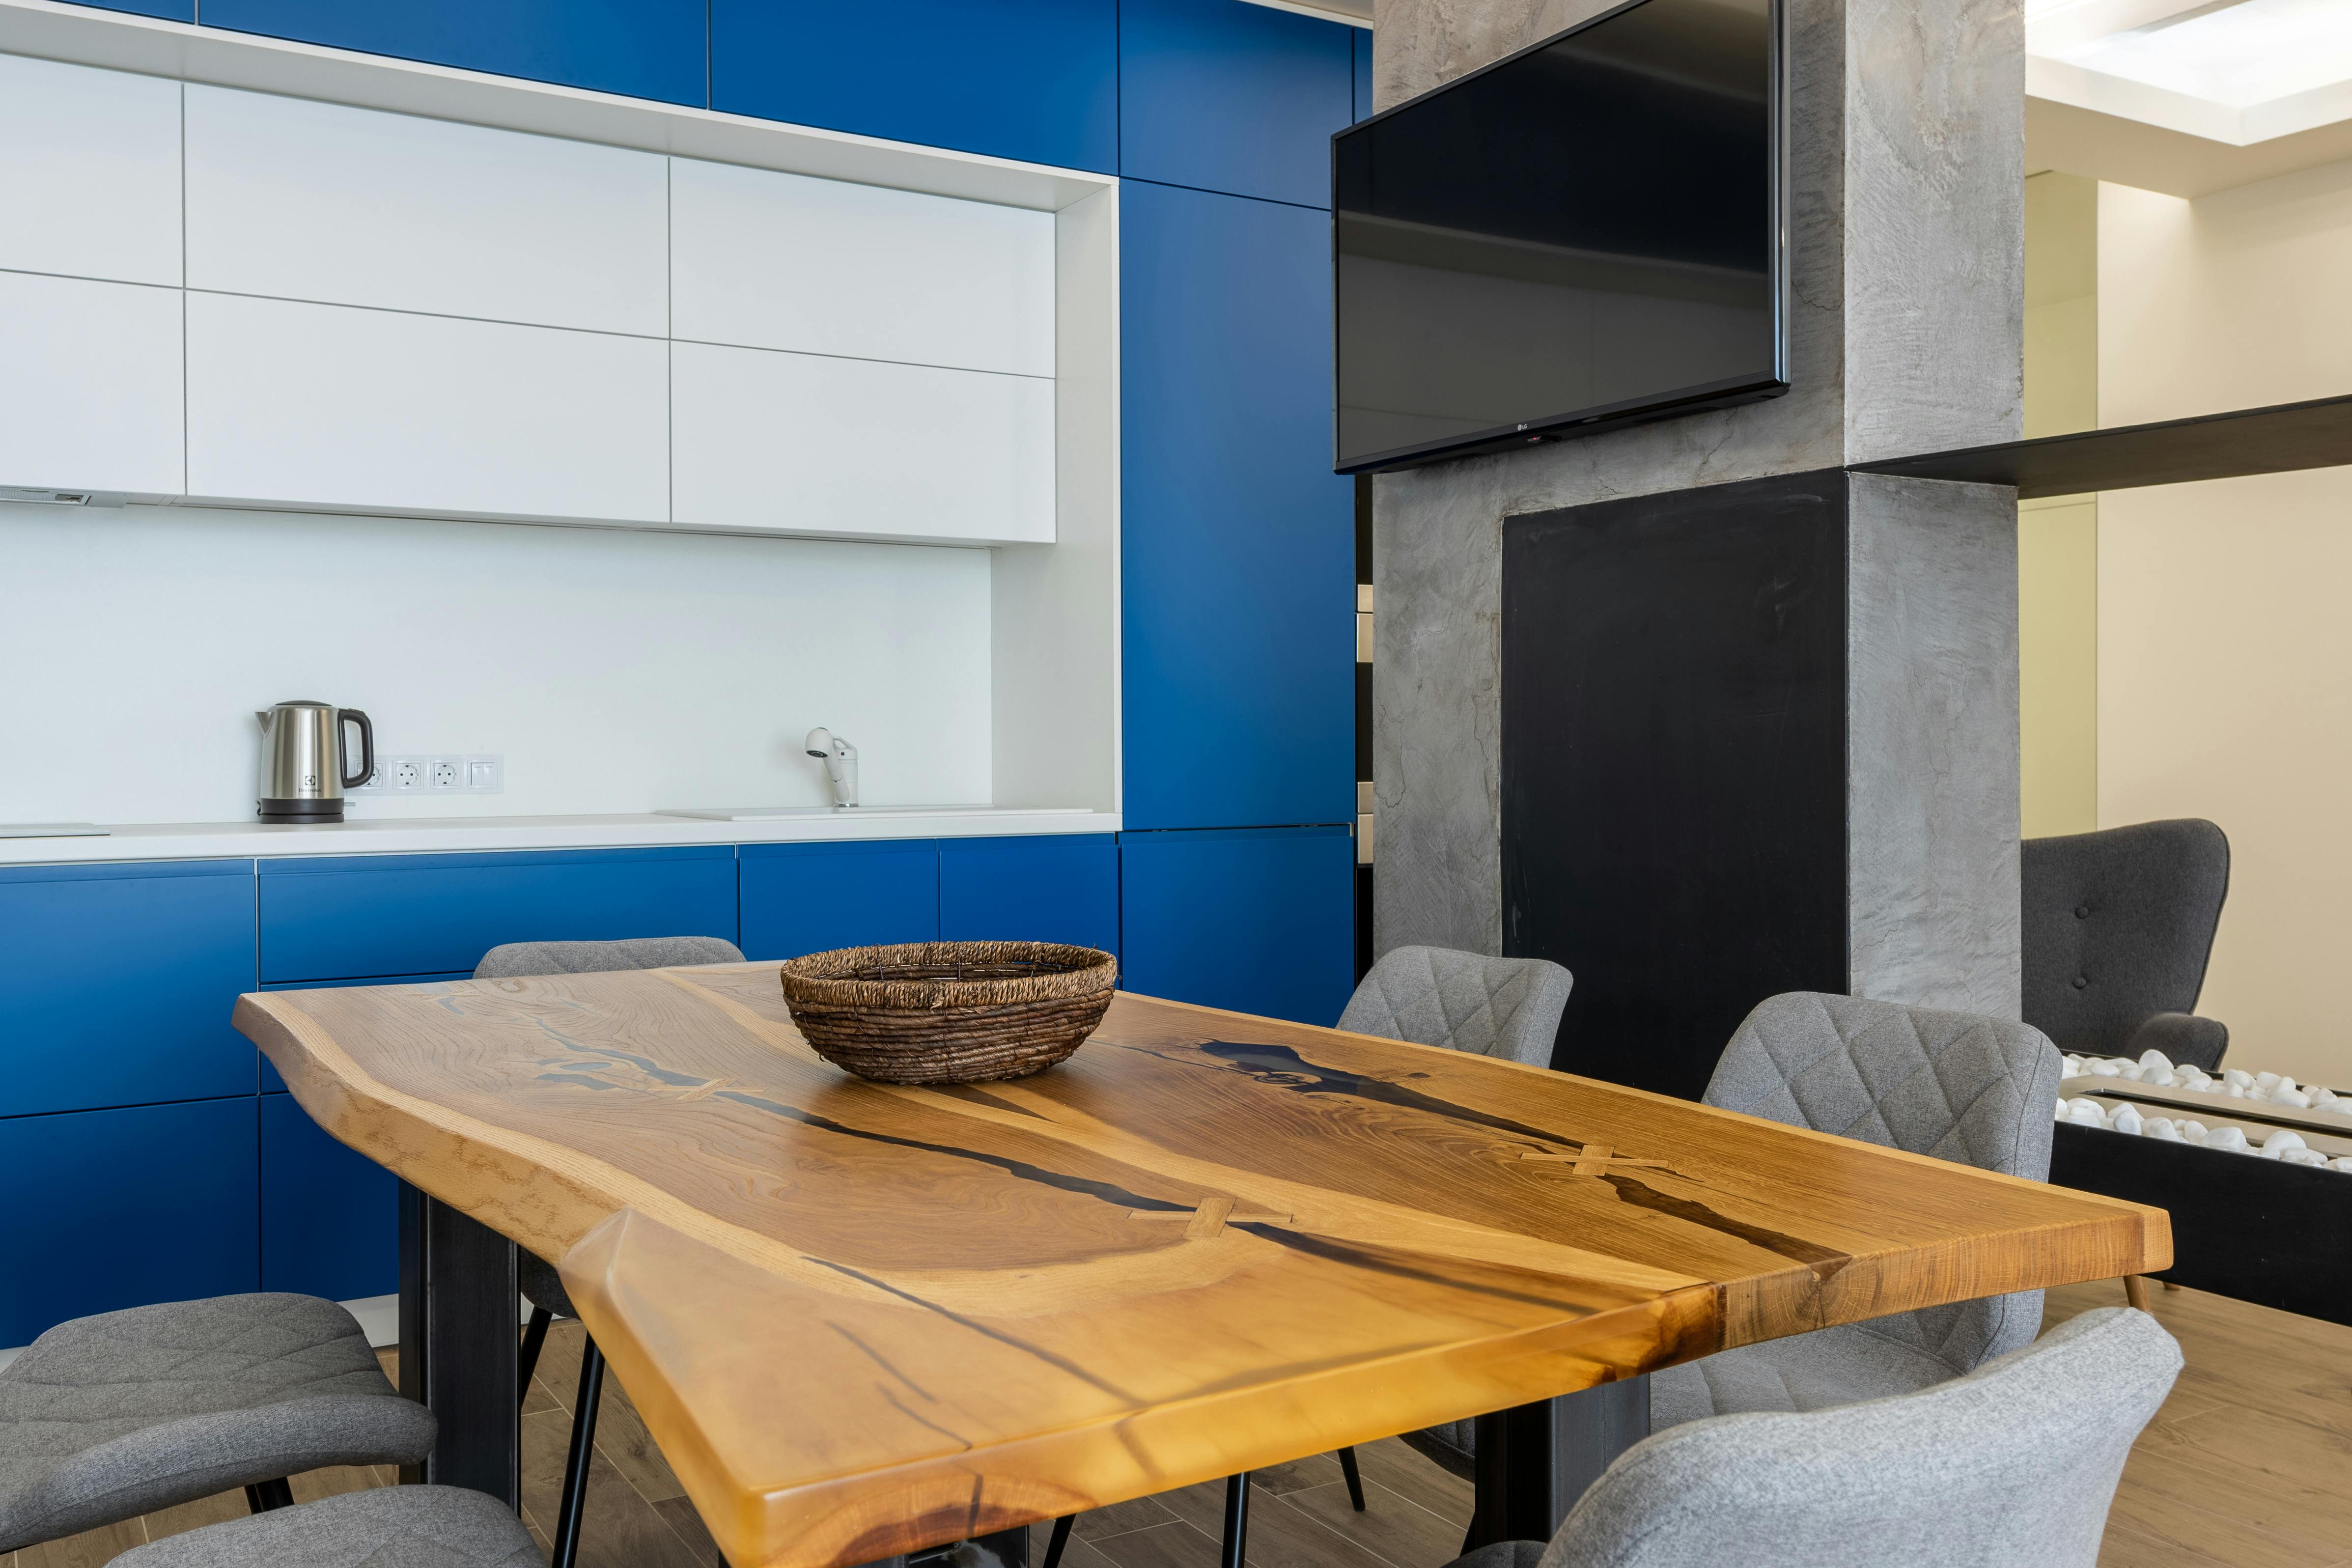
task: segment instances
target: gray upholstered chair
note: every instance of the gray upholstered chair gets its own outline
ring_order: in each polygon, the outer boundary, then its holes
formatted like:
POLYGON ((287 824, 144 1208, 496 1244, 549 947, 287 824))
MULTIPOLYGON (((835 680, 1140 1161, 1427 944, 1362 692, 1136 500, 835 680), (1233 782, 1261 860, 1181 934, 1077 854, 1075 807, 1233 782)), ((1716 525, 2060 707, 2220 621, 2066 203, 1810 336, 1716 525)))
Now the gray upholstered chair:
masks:
POLYGON ((1500 1542, 1458 1559, 1453 1568, 1685 1568, 1703 1563, 1776 1568, 2094 1568, 2118 1479, 2136 1437, 2162 1404, 2183 1362, 2177 1342, 2146 1313, 2114 1307, 2080 1315, 2035 1343, 1924 1391, 1823 1411, 1738 1415, 1694 1423, 1653 1436, 1622 1454, 1584 1495, 1550 1543, 1500 1542))
POLYGON ((2217 1020, 2194 1016, 2228 887, 2231 847, 2220 826, 2196 818, 2146 823, 2078 835, 2026 839, 2021 842, 2022 1016, 2066 1051, 2136 1058, 2152 1047, 2174 1061, 2217 1068, 2227 1047, 2228 1029, 2217 1020))
MULTIPOLYGON (((516 942, 493 947, 478 964, 474 979, 528 978, 561 974, 594 973, 743 962, 745 957, 736 944, 712 936, 685 936, 604 941, 516 942)), ((551 1549, 551 1568, 571 1568, 575 1563, 605 1361, 593 1339, 583 1334, 582 1361, 564 1479, 551 1549)), ((553 1317, 577 1318, 556 1268, 525 1250, 518 1250, 519 1290, 531 1309, 519 1355, 519 1398, 526 1395, 553 1317)))
POLYGON ((516 1514, 486 1494, 454 1487, 421 1485, 363 1489, 252 1518, 206 1526, 132 1549, 113 1559, 117 1568, 543 1568, 537 1545, 516 1514))
MULTIPOLYGON (((2047 1179, 2061 1058, 2037 1029, 2003 1019, 1832 994, 1794 992, 1765 1000, 1745 1019, 1720 1059, 1704 1096, 1706 1104, 2033 1180, 2047 1179)), ((2031 1291, 1916 1310, 1731 1350, 1652 1374, 1652 1429, 1732 1412, 1811 1410, 1916 1390, 1953 1378, 2031 1341, 2040 1327, 2042 1292, 2031 1291)))
POLYGON ((271 1292, 134 1308, 72 1321, 47 1330, 0 1373, 0 1553, 244 1486, 256 1512, 290 1503, 287 1476, 325 1466, 415 1463, 431 1449, 437 1426, 431 1413, 394 1391, 352 1314, 331 1301, 271 1292))
POLYGON ((1357 986, 1338 1024, 1342 1029, 1549 1067, 1555 1037, 1573 980, 1568 970, 1541 959, 1497 958, 1428 946, 1403 946, 1384 954, 1357 986))

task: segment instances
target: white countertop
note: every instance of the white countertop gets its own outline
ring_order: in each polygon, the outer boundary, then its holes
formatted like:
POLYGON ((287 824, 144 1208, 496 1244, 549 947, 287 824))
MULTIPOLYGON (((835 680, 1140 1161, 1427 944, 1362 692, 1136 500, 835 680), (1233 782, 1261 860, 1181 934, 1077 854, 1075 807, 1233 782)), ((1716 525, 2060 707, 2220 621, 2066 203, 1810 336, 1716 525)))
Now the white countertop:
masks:
POLYGON ((971 806, 908 808, 875 807, 750 820, 710 820, 655 814, 556 816, 374 818, 324 825, 264 825, 257 822, 107 826, 104 837, 0 837, 0 865, 298 856, 751 844, 756 843, 1115 832, 1121 826, 1119 815, 1077 809, 1047 811, 971 806))

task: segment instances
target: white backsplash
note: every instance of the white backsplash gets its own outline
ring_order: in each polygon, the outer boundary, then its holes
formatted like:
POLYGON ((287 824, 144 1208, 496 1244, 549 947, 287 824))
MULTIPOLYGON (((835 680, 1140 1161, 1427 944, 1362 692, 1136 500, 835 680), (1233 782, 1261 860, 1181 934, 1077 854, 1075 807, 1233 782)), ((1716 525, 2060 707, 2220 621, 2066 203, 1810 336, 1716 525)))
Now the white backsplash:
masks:
POLYGON ((0 504, 0 821, 227 822, 252 817, 258 742, 253 710, 298 697, 366 710, 383 753, 499 753, 506 759, 505 793, 496 796, 362 795, 351 811, 358 818, 643 812, 661 807, 823 805, 822 767, 800 751, 805 731, 824 723, 860 747, 862 796, 871 804, 987 801, 991 784, 991 554, 982 550, 169 508, 68 509, 0 504))

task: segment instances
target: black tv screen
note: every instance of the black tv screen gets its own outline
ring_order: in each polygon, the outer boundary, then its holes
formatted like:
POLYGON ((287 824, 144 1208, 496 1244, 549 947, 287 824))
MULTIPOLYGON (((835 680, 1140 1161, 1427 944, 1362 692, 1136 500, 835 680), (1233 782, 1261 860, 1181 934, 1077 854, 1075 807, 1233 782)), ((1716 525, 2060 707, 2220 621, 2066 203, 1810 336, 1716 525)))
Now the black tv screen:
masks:
POLYGON ((1336 316, 1336 469, 1343 473, 1389 470, 1786 392, 1780 17, 1777 0, 1637 0, 1346 130, 1332 139, 1336 316))

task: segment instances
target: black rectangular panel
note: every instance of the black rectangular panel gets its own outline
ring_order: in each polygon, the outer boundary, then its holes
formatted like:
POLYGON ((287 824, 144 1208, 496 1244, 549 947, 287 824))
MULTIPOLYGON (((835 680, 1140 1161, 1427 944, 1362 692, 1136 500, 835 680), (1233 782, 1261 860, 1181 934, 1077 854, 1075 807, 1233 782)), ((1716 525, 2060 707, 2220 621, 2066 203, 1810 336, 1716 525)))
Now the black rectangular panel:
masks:
POLYGON ((1509 520, 1505 523, 1502 597, 1502 861, 1505 953, 1554 959, 1575 975, 1554 1066, 1689 1099, 1700 1094, 1731 1031, 1756 1003, 1780 991, 1846 989, 1845 477, 1829 471, 1631 499, 1509 520))
POLYGON ((1337 468, 1370 471, 1784 391, 1780 21, 1774 0, 1636 0, 1337 134, 1332 147, 1337 329, 1337 468))

